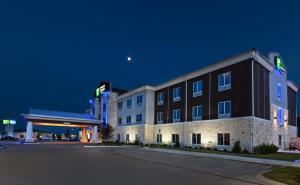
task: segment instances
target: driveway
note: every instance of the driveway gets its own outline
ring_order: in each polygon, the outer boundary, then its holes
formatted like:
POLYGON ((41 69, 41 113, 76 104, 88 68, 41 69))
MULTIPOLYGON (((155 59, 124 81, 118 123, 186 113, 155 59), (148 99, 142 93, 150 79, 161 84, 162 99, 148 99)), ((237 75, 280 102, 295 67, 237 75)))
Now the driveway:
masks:
POLYGON ((225 160, 221 159, 214 159, 151 151, 140 148, 131 147, 97 148, 84 148, 79 145, 48 145, 38 144, 36 145, 9 145, 7 149, 0 150, 0 184, 7 185, 78 185, 86 184, 105 185, 123 185, 127 184, 134 185, 161 185, 173 185, 214 184, 218 185, 251 184, 264 184, 256 179, 255 176, 271 168, 273 166, 259 164, 225 160))

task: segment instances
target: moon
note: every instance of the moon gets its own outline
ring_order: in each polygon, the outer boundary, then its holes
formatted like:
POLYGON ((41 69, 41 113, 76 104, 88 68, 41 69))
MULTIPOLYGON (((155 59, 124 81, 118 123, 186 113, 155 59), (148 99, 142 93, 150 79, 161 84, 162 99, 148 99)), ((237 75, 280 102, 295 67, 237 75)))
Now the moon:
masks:
POLYGON ((132 58, 131 57, 127 57, 127 61, 130 62, 132 61, 132 58))

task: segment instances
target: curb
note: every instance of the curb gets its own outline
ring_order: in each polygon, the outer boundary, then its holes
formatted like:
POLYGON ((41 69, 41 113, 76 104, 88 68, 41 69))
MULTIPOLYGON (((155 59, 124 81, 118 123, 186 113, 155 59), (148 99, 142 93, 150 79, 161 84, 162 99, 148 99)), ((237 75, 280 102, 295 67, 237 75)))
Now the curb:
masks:
POLYGON ((215 158, 229 160, 245 162, 255 163, 271 165, 279 166, 283 166, 300 167, 300 163, 293 162, 287 161, 276 160, 268 159, 255 158, 236 156, 230 155, 214 154, 197 152, 193 152, 176 150, 167 149, 149 148, 145 148, 145 149, 154 151, 171 153, 175 154, 179 154, 193 156, 204 157, 211 158, 215 158))
POLYGON ((256 177, 258 180, 264 183, 271 185, 288 185, 277 181, 276 181, 269 179, 263 176, 263 174, 258 174, 256 177))
POLYGON ((114 148, 125 147, 129 147, 127 146, 82 146, 85 148, 114 148))

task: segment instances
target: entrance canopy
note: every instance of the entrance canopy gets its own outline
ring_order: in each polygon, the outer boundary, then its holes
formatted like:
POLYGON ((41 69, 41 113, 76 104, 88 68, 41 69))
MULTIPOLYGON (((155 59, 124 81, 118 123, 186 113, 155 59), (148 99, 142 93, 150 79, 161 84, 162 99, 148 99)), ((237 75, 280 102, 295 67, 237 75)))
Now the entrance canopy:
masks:
POLYGON ((27 123, 26 142, 32 142, 34 141, 32 131, 33 133, 33 125, 44 126, 53 126, 70 127, 74 127, 81 128, 82 130, 82 137, 81 141, 83 142, 87 142, 86 134, 88 126, 93 128, 93 136, 91 142, 97 143, 98 141, 98 127, 102 126, 102 121, 96 119, 92 116, 88 114, 82 114, 63 112, 53 111, 34 109, 30 109, 29 114, 21 114, 21 116, 25 119, 27 123))
POLYGON ((83 128, 93 126, 100 126, 102 122, 101 120, 97 120, 92 116, 88 114, 82 114, 63 112, 53 111, 34 109, 30 109, 29 114, 21 114, 27 122, 32 122, 33 125, 46 126, 55 126, 72 127, 76 127, 83 128))

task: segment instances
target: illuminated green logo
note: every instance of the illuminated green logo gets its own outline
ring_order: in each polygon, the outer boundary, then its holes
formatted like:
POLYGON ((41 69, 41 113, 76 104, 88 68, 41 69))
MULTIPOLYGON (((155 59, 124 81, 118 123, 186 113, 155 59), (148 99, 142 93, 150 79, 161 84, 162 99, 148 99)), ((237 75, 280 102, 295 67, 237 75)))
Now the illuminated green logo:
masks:
POLYGON ((16 121, 14 120, 3 120, 3 124, 6 125, 16 125, 16 121))
POLYGON ((3 124, 5 125, 9 125, 10 124, 10 120, 3 120, 3 124))
POLYGON ((282 73, 284 73, 286 69, 285 70, 285 65, 284 64, 279 56, 275 56, 274 59, 274 64, 277 69, 282 73))
POLYGON ((96 97, 99 97, 101 93, 100 92, 100 88, 97 88, 96 91, 96 97))

